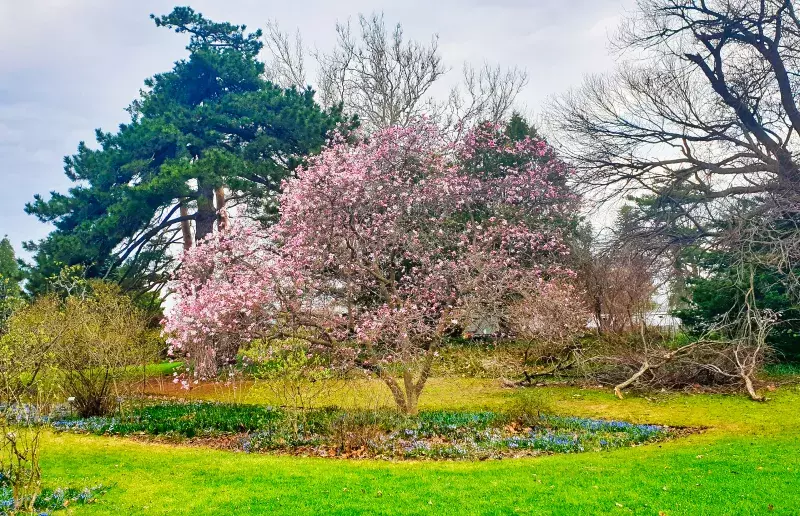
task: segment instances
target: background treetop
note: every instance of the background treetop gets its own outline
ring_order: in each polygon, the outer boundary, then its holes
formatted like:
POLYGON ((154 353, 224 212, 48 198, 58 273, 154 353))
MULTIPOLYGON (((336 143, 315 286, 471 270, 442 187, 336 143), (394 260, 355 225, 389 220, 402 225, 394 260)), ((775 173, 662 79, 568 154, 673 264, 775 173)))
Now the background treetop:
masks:
POLYGON ((263 33, 260 29, 245 35, 246 25, 234 25, 227 22, 218 23, 207 19, 187 6, 178 6, 168 15, 157 16, 153 14, 149 15, 155 22, 156 26, 174 29, 176 33, 187 33, 191 35, 189 43, 186 48, 191 52, 211 47, 216 48, 231 48, 251 57, 255 57, 264 46, 260 39, 263 33))

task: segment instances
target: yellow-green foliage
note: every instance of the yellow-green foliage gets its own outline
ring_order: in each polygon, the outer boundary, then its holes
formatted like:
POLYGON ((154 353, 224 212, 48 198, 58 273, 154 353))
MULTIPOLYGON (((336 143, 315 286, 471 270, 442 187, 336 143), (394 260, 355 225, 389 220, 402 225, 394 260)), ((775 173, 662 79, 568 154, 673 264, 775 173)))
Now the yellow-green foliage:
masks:
POLYGON ((8 320, 5 333, 0 338, 0 379, 2 379, 3 401, 9 401, 19 396, 37 391, 38 383, 43 380, 53 380, 49 375, 55 366, 61 337, 64 333, 65 323, 65 316, 60 309, 60 301, 53 296, 47 296, 39 299, 34 303, 17 310, 8 320))
POLYGON ((157 355, 160 346, 158 338, 147 330, 144 315, 116 285, 95 281, 88 284, 89 288, 63 298, 52 295, 43 296, 14 314, 9 320, 8 331, 0 341, 0 367, 11 383, 15 382, 27 390, 35 390, 43 382, 56 383, 66 397, 72 397, 77 410, 87 415, 103 413, 113 406, 118 389, 125 385, 116 383, 131 365, 151 363, 157 355))
POLYGON ((497 378, 504 377, 509 378, 520 377, 525 369, 525 352, 528 346, 514 342, 490 343, 477 342, 465 344, 455 343, 440 348, 438 360, 434 361, 432 375, 437 376, 455 376, 469 378, 497 378))
POLYGON ((259 380, 259 386, 270 393, 275 405, 288 406, 300 408, 310 408, 329 395, 329 390, 333 386, 334 374, 329 365, 322 355, 309 353, 307 340, 290 338, 285 340, 267 342, 255 341, 241 353, 243 364, 250 377, 259 380))

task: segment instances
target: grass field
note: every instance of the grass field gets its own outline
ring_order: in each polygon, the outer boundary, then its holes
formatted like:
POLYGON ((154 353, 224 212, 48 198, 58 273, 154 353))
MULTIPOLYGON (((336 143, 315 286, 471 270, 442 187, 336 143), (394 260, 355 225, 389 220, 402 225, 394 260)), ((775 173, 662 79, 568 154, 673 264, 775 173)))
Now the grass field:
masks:
MULTIPOLYGON (((576 415, 623 419, 634 422, 707 427, 704 432, 665 443, 612 451, 483 462, 381 462, 257 455, 138 442, 122 438, 47 434, 42 462, 46 484, 82 486, 103 483, 116 484, 96 505, 70 508, 70 514, 188 514, 192 515, 253 514, 639 514, 800 514, 800 386, 785 386, 770 394, 770 402, 759 404, 738 396, 708 395, 665 395, 618 400, 606 391, 559 387, 518 390, 501 389, 492 381, 436 379, 422 404, 427 406, 496 407, 518 396, 545 394, 557 411, 576 415)), ((239 393, 250 402, 258 401, 258 390, 239 393)))

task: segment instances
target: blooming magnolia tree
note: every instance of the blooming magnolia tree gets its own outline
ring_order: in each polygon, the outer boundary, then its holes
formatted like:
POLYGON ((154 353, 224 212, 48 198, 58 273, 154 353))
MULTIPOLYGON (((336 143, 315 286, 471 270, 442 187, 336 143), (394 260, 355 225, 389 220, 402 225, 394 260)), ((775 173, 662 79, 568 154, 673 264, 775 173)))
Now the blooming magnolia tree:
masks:
POLYGON ((564 226, 574 218, 577 200, 564 186, 568 171, 543 142, 528 138, 514 142, 496 125, 481 125, 456 145, 448 144, 434 126, 422 124, 404 128, 389 128, 353 144, 336 140, 283 187, 280 222, 267 230, 237 224, 186 252, 176 283, 177 301, 165 325, 174 347, 193 358, 201 372, 213 372, 214 365, 232 359, 241 344, 256 338, 299 338, 307 342, 311 351, 325 351, 340 364, 358 367, 379 375, 390 389, 400 410, 414 413, 437 349, 444 337, 468 331, 481 321, 492 320, 493 331, 502 331, 504 307, 509 306, 522 287, 530 291, 571 273, 560 265, 568 249, 563 240, 564 226))

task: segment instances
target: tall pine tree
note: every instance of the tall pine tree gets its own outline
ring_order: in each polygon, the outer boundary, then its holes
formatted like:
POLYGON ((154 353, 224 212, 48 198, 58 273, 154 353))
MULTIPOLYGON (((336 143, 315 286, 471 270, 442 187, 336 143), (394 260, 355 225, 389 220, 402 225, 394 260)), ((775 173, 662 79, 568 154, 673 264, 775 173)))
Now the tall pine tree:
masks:
POLYGON ((308 155, 320 149, 329 131, 342 121, 341 109, 323 110, 315 103, 313 90, 281 89, 264 79, 265 65, 258 59, 261 31, 247 33, 245 26, 212 22, 188 7, 176 7, 168 16, 151 16, 157 25, 189 35, 188 58, 176 62, 172 70, 147 79, 140 96, 127 109, 132 119, 113 133, 96 130, 98 149, 92 149, 81 141, 76 154, 65 158, 65 174, 77 184, 66 194, 52 192, 48 200, 38 194, 25 210, 57 229, 39 243, 27 243, 25 247, 35 253, 27 284, 33 292, 44 290, 47 280, 65 265, 84 265, 89 277, 113 278, 138 291, 162 285, 173 261, 169 249, 182 244, 187 248, 227 221, 227 211, 232 205, 246 206, 249 214, 267 220, 275 214, 274 202, 281 183, 308 155))

